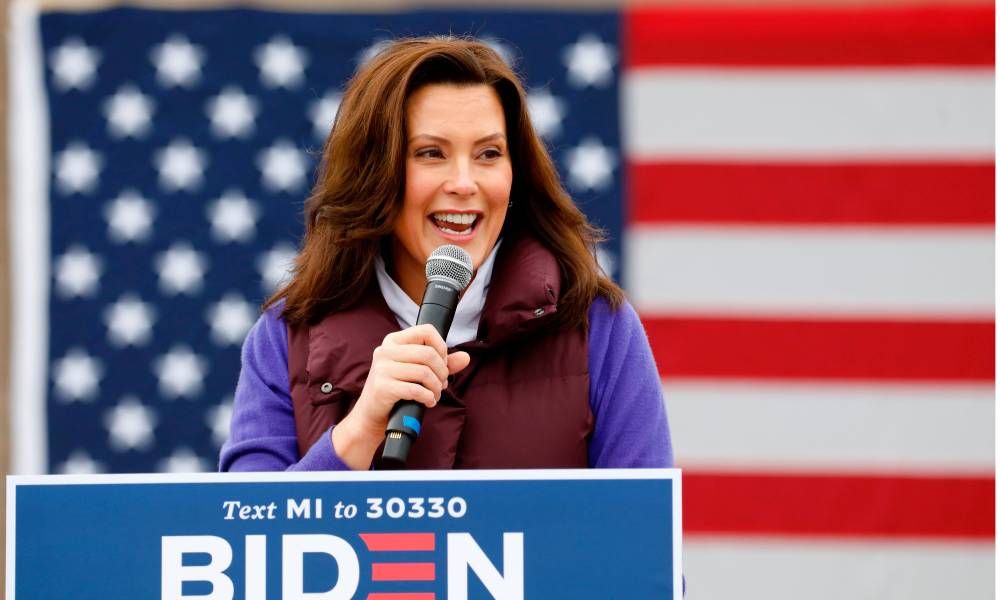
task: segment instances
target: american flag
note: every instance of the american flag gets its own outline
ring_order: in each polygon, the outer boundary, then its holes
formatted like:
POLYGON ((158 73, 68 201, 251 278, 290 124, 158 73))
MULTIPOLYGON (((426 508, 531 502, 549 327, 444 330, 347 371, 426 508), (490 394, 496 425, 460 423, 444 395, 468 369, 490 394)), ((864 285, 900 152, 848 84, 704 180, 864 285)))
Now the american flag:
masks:
POLYGON ((473 34, 494 46, 525 79, 533 117, 577 202, 612 237, 600 254, 643 317, 662 377, 677 461, 684 473, 685 572, 691 598, 970 598, 986 596, 994 585, 994 14, 992 6, 783 9, 642 7, 615 11, 522 10, 304 14, 249 10, 167 11, 132 9, 37 13, 19 4, 13 14, 12 148, 14 281, 14 467, 17 472, 211 470, 227 429, 241 342, 263 300, 284 275, 301 233, 301 208, 346 80, 390 38, 431 33, 473 34))

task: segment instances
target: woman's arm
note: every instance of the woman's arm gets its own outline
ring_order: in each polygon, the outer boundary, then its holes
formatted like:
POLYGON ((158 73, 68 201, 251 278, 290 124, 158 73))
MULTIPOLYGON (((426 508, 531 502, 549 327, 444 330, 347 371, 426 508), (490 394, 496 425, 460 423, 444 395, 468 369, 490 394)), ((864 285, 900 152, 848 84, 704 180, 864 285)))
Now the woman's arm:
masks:
POLYGON ((265 312, 245 338, 241 356, 241 370, 235 393, 230 437, 221 450, 219 471, 348 470, 347 466, 335 453, 329 431, 319 439, 301 459, 298 455, 296 431, 288 380, 287 347, 287 334, 285 323, 279 317, 280 305, 265 312))
POLYGON ((634 309, 627 302, 614 312, 602 296, 593 302, 589 315, 589 332, 590 404, 595 417, 595 427, 589 449, 589 463, 591 467, 618 468, 633 467, 673 467, 673 457, 667 417, 663 400, 661 380, 643 327, 634 309))

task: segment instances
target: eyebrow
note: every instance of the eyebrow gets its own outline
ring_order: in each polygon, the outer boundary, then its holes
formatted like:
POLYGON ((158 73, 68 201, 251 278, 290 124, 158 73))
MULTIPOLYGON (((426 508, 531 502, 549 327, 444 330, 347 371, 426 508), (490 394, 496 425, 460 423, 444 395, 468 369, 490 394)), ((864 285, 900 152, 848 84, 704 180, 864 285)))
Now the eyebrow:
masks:
MULTIPOLYGON (((497 132, 478 139, 473 142, 474 145, 494 140, 502 140, 506 141, 506 137, 503 133, 497 132)), ((445 138, 429 134, 418 134, 409 139, 409 143, 412 143, 419 138, 423 138, 442 143, 449 143, 449 141, 445 138)))

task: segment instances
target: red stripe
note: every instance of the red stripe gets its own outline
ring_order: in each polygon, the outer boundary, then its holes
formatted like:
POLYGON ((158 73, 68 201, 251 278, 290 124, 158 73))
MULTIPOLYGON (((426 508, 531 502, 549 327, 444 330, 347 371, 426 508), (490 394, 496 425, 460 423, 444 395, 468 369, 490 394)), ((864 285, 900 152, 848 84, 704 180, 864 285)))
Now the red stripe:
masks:
POLYGON ((372 563, 372 581, 433 581, 435 578, 435 563, 372 563))
POLYGON ((371 593, 366 596, 367 600, 435 600, 435 593, 371 593))
POLYGON ((743 67, 909 66, 917 65, 985 66, 994 64, 994 11, 992 3, 972 6, 955 6, 740 8, 678 8, 653 6, 628 9, 625 14, 625 64, 629 67, 693 65, 743 67))
POLYGON ((993 163, 965 164, 823 164, 815 165, 679 163, 634 163, 629 167, 633 221, 680 223, 879 224, 992 224, 995 220, 995 171, 993 163))
POLYGON ((683 477, 683 526, 685 535, 738 534, 774 535, 953 538, 994 538, 994 515, 995 486, 993 476, 975 477, 824 476, 818 475, 733 474, 685 471, 683 477))
POLYGON ((435 547, 434 533, 361 533, 360 536, 367 547, 371 551, 433 551, 435 547))
POLYGON ((826 321, 677 318, 644 314, 643 320, 661 376, 816 379, 937 380, 994 381, 994 324, 989 322, 853 321, 826 321))

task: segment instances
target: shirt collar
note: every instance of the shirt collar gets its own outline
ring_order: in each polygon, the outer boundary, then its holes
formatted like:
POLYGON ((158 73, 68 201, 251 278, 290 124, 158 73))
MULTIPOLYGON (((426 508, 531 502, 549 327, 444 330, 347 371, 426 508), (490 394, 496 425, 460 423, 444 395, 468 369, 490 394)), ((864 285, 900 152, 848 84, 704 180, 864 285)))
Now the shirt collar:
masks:
MULTIPOLYGON (((476 339, 480 319, 491 280, 495 259, 502 240, 498 241, 476 273, 474 278, 459 301, 452 325, 447 336, 446 343, 448 347, 453 347, 476 339)), ((380 252, 376 257, 376 276, 382 296, 402 329, 414 326, 420 308, 398 285, 388 274, 383 257, 380 252)))

